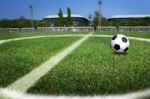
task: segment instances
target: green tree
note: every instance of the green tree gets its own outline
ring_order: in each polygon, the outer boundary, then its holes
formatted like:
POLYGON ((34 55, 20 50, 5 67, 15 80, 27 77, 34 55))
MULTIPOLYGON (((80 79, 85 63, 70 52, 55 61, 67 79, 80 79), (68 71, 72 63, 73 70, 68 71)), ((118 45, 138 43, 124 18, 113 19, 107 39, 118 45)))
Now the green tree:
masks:
POLYGON ((46 27, 46 22, 43 20, 35 20, 34 24, 35 22, 35 26, 40 27, 46 27))
POLYGON ((67 17, 66 26, 72 26, 72 22, 71 15, 71 10, 68 6, 67 11, 67 17))
POLYGON ((55 26, 61 27, 65 25, 64 22, 63 14, 61 8, 60 9, 58 15, 59 17, 55 24, 55 26))
POLYGON ((93 20, 93 15, 91 14, 89 14, 89 18, 88 16, 90 22, 89 24, 91 27, 93 20))
POLYGON ((94 14, 93 21, 92 22, 93 26, 98 26, 98 21, 99 15, 98 11, 95 11, 94 14))
MULTIPOLYGON (((95 11, 93 16, 93 18, 91 14, 89 17, 89 18, 91 21, 93 26, 98 26, 99 17, 100 15, 98 11, 95 11)), ((101 20, 101 25, 104 26, 110 26, 111 25, 109 21, 107 21, 109 20, 104 17, 102 17, 101 20)))

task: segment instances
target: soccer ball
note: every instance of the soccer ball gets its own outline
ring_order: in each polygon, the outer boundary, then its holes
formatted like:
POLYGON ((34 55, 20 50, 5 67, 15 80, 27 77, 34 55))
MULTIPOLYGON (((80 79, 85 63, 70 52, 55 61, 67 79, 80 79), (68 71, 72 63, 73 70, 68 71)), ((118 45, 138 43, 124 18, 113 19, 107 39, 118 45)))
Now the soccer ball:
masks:
POLYGON ((114 52, 119 53, 124 53, 128 50, 129 46, 129 40, 125 35, 119 34, 114 36, 113 35, 111 42, 111 47, 114 52))

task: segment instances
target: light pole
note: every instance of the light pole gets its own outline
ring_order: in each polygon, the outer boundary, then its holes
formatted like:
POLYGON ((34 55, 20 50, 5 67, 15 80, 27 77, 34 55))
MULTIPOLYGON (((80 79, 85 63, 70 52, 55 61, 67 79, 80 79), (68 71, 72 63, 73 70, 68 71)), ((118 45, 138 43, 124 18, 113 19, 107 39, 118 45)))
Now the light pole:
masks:
POLYGON ((99 8, 98 12, 99 12, 98 22, 98 26, 101 27, 102 17, 101 4, 102 6, 102 0, 98 0, 98 4, 99 8))
POLYGON ((34 27, 33 16, 33 6, 30 4, 29 6, 31 19, 29 20, 31 20, 31 24, 32 28, 34 27))

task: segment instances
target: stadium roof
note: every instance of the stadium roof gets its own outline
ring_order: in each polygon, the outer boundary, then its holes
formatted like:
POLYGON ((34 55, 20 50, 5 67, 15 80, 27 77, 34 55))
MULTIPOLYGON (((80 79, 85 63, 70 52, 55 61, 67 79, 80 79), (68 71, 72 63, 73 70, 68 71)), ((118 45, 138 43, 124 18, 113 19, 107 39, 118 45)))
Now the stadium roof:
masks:
MULTIPOLYGON (((60 16, 56 15, 49 15, 45 17, 43 18, 58 18, 60 16)), ((73 14, 72 14, 71 17, 75 17, 82 18, 86 18, 82 16, 81 15, 73 14)), ((67 17, 67 15, 62 15, 65 17, 67 17)))
POLYGON ((143 18, 150 17, 150 15, 114 15, 116 16, 112 16, 111 19, 118 18, 143 18))

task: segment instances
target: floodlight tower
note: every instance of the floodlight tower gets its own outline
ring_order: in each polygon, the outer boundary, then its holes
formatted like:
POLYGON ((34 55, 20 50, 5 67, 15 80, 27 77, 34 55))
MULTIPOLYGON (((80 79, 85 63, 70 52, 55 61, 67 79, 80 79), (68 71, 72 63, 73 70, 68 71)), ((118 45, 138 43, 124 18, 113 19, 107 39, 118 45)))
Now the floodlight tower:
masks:
POLYGON ((32 29, 34 25, 33 18, 33 6, 30 4, 29 6, 31 19, 30 18, 32 29))
POLYGON ((98 12, 99 12, 98 22, 98 26, 101 27, 102 17, 102 13, 101 8, 102 4, 102 0, 98 0, 98 4, 99 8, 98 12))

